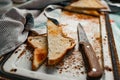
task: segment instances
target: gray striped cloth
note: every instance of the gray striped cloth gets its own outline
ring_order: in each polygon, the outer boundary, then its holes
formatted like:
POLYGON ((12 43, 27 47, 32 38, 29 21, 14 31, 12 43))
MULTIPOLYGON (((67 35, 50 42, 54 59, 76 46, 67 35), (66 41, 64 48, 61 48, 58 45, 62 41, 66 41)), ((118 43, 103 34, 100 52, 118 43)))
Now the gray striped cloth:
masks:
POLYGON ((2 16, 0 20, 0 56, 9 52, 13 50, 26 40, 26 39, 28 35, 28 31, 24 29, 24 26, 26 22, 26 18, 20 14, 17 10, 17 9, 14 8, 12 9, 2 16))
POLYGON ((33 31, 39 34, 43 34, 46 33, 46 26, 47 20, 48 18, 53 19, 59 22, 59 19, 61 15, 61 11, 60 6, 54 5, 49 5, 49 6, 45 8, 43 12, 40 13, 40 11, 34 10, 27 10, 23 9, 25 10, 19 9, 14 7, 0 17, 0 56, 4 55, 5 54, 9 53, 9 52, 14 50, 23 43, 25 42, 28 36, 29 31, 33 31))

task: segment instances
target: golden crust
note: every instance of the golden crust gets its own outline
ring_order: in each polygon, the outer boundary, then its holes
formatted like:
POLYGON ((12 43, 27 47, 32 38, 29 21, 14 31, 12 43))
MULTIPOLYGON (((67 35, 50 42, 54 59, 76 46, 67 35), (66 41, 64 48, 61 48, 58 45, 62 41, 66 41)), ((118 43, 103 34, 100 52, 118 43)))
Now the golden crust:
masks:
POLYGON ((47 57, 47 51, 44 47, 44 49, 37 48, 34 50, 33 59, 32 66, 32 70, 37 70, 42 63, 44 62, 47 57))

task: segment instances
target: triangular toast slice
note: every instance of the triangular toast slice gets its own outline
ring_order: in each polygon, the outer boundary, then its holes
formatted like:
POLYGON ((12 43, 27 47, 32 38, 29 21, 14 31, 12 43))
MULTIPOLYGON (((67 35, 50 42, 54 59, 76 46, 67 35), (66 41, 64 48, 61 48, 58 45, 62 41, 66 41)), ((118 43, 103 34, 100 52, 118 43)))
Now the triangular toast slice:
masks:
POLYGON ((72 49, 75 45, 75 41, 71 38, 65 36, 62 32, 62 28, 58 26, 56 26, 53 22, 52 23, 49 19, 47 23, 48 31, 48 65, 55 65, 60 62, 63 58, 67 51, 67 50, 72 49))
POLYGON ((36 36, 34 37, 30 36, 32 37, 28 37, 28 43, 31 44, 34 49, 33 56, 32 66, 32 70, 37 70, 42 63, 46 60, 48 52, 47 49, 48 51, 47 46, 47 37, 45 36, 36 36))
POLYGON ((98 0, 79 0, 77 1, 76 1, 70 4, 71 7, 81 8, 82 9, 105 9, 107 7, 105 6, 98 0))

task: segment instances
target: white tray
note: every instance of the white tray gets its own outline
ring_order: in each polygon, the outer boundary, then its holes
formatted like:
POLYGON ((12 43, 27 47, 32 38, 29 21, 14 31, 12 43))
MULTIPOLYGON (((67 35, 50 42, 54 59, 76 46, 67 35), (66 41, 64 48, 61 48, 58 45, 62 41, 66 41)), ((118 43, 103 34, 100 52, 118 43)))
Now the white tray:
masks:
POLYGON ((66 12, 64 12, 63 11, 62 16, 60 19, 60 23, 62 27, 64 33, 68 36, 74 39, 75 39, 76 45, 74 51, 72 52, 67 53, 67 54, 62 62, 58 65, 54 67, 48 67, 44 64, 36 71, 32 71, 31 68, 31 60, 30 60, 32 55, 30 51, 25 47, 27 45, 25 44, 21 45, 12 55, 5 63, 3 66, 4 71, 8 73, 15 74, 35 79, 48 80, 86 80, 86 73, 83 60, 81 54, 78 50, 78 46, 77 31, 77 26, 79 22, 80 22, 86 32, 88 38, 91 44, 95 51, 98 58, 99 62, 103 68, 104 69, 104 73, 100 80, 114 80, 113 74, 113 70, 110 53, 108 43, 108 37, 106 31, 105 15, 101 15, 100 17, 96 17, 84 16, 84 17, 79 14, 74 14, 66 12))

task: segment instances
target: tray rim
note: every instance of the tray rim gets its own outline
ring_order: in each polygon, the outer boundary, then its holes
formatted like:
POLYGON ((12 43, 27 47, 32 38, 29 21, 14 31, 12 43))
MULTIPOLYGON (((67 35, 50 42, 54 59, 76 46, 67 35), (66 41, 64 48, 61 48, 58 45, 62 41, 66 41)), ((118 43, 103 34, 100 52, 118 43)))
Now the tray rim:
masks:
POLYGON ((115 40, 114 40, 112 28, 109 20, 110 20, 109 15, 109 13, 108 12, 104 12, 105 14, 106 28, 108 37, 108 41, 109 49, 111 54, 111 58, 113 69, 113 74, 114 72, 113 76, 114 74, 114 80, 120 80, 120 73, 119 70, 120 72, 120 67, 118 61, 119 63, 118 55, 116 54, 118 54, 116 49, 115 40))

